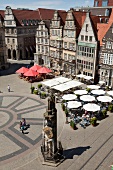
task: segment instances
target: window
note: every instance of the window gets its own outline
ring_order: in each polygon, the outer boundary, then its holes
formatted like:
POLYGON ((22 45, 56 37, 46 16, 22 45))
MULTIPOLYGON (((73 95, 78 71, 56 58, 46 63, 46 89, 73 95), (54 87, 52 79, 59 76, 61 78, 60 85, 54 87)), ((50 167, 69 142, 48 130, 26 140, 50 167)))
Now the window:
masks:
POLYGON ((88 36, 85 36, 85 41, 88 41, 88 36))
POLYGON ((72 27, 72 22, 70 20, 70 27, 72 27))
POLYGON ((12 39, 12 43, 15 43, 15 39, 12 39))
POLYGON ((41 36, 43 36, 43 32, 41 32, 41 36))
POLYGON ((83 41, 84 40, 84 36, 82 34, 81 36, 81 40, 83 41))
POLYGON ((64 42, 64 48, 67 48, 67 42, 64 42))
POLYGON ((86 24, 86 32, 88 32, 88 24, 86 24))
POLYGON ((95 1, 95 7, 98 7, 98 1, 95 1))
POLYGON ((102 3, 102 7, 104 7, 108 6, 108 0, 103 0, 102 3))
POLYGON ((112 45, 111 42, 107 41, 106 46, 106 48, 111 49, 112 45))
POLYGON ((48 44, 48 39, 45 39, 45 44, 48 44))
POLYGON ((38 46, 38 52, 40 52, 40 46, 38 46))
POLYGON ((43 25, 41 25, 41 29, 43 29, 43 25))
POLYGON ((7 25, 12 25, 12 21, 7 21, 7 25))
POLYGON ((89 40, 91 43, 92 39, 92 36, 89 36, 89 40))
POLYGON ((7 42, 8 44, 10 41, 8 37, 7 42))
POLYGON ((64 60, 67 60, 67 55, 68 54, 64 53, 64 60))
POLYGON ((40 43, 40 38, 37 38, 38 43, 40 43))

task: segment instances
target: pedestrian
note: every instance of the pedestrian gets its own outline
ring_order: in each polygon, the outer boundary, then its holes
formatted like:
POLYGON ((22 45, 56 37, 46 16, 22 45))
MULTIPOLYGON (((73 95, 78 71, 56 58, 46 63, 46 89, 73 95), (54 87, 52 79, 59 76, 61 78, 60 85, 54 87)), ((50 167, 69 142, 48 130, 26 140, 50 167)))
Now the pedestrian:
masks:
POLYGON ((7 86, 8 92, 10 92, 10 86, 9 85, 7 86))

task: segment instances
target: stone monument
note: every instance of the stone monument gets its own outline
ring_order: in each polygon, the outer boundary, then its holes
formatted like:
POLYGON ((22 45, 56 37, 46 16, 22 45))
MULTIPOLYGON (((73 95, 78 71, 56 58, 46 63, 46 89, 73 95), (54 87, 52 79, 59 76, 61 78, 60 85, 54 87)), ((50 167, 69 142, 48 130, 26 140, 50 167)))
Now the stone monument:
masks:
POLYGON ((57 110, 55 106, 55 97, 51 91, 50 97, 48 99, 48 107, 46 113, 44 113, 43 127, 42 136, 42 141, 41 150, 43 157, 44 161, 43 164, 54 166, 56 166, 64 160, 63 151, 62 145, 60 141, 57 147, 58 140, 57 142, 57 110))

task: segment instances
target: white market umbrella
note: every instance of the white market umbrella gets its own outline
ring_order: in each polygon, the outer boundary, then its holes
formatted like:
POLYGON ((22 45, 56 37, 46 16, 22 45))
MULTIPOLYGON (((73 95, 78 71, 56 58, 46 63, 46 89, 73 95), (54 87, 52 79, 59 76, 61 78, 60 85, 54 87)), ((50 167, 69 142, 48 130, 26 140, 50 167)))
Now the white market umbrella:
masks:
POLYGON ((101 85, 105 84, 105 82, 103 81, 99 81, 100 86, 101 85))
POLYGON ((83 104, 83 108, 87 111, 95 112, 100 110, 100 106, 96 104, 92 103, 89 103, 84 105, 83 104))
POLYGON ((88 85, 87 88, 94 89, 99 89, 101 87, 97 85, 88 85))
POLYGON ((75 101, 70 101, 67 103, 67 107, 70 109, 78 108, 83 105, 80 103, 82 102, 75 101))
POLYGON ((91 102, 95 100, 95 97, 90 95, 84 95, 80 97, 80 100, 87 102, 91 102))
POLYGON ((66 94, 62 96, 62 99, 65 100, 74 100, 78 97, 74 94, 66 94))
POLYGON ((101 96, 97 97, 97 100, 103 102, 111 102, 113 99, 111 97, 107 96, 101 96))
POLYGON ((79 78, 84 78, 86 76, 82 74, 78 74, 78 75, 75 76, 79 78))
POLYGON ((77 95, 83 95, 88 93, 88 91, 84 90, 76 90, 73 92, 77 95))
POLYGON ((113 96, 113 91, 108 91, 107 93, 111 96, 113 96))
POLYGON ((105 91, 100 89, 98 90, 92 90, 91 93, 97 95, 104 95, 105 93, 105 91))

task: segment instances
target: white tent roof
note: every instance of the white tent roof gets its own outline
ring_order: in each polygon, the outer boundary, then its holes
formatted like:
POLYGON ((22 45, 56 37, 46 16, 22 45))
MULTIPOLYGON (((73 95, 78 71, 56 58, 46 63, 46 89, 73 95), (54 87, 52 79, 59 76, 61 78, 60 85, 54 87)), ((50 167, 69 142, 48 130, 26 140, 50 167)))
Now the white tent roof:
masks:
POLYGON ((69 81, 65 83, 58 85, 52 87, 52 88, 62 92, 75 87, 80 86, 84 83, 82 83, 74 80, 70 80, 72 81, 69 81))
POLYGON ((78 74, 78 75, 75 76, 79 78, 84 78, 86 76, 82 74, 78 74))
POLYGON ((59 82, 53 79, 49 80, 42 82, 42 84, 50 87, 60 84, 59 82))
POLYGON ((83 79, 90 80, 94 78, 90 76, 86 76, 82 78, 85 78, 83 79))
POLYGON ((69 81, 71 81, 71 79, 63 77, 59 77, 52 79, 59 82, 59 83, 63 83, 69 81))
POLYGON ((43 84, 50 87, 55 86, 59 84, 64 83, 68 81, 70 81, 72 80, 64 77, 56 77, 58 78, 53 78, 53 79, 42 82, 42 84, 43 84))

